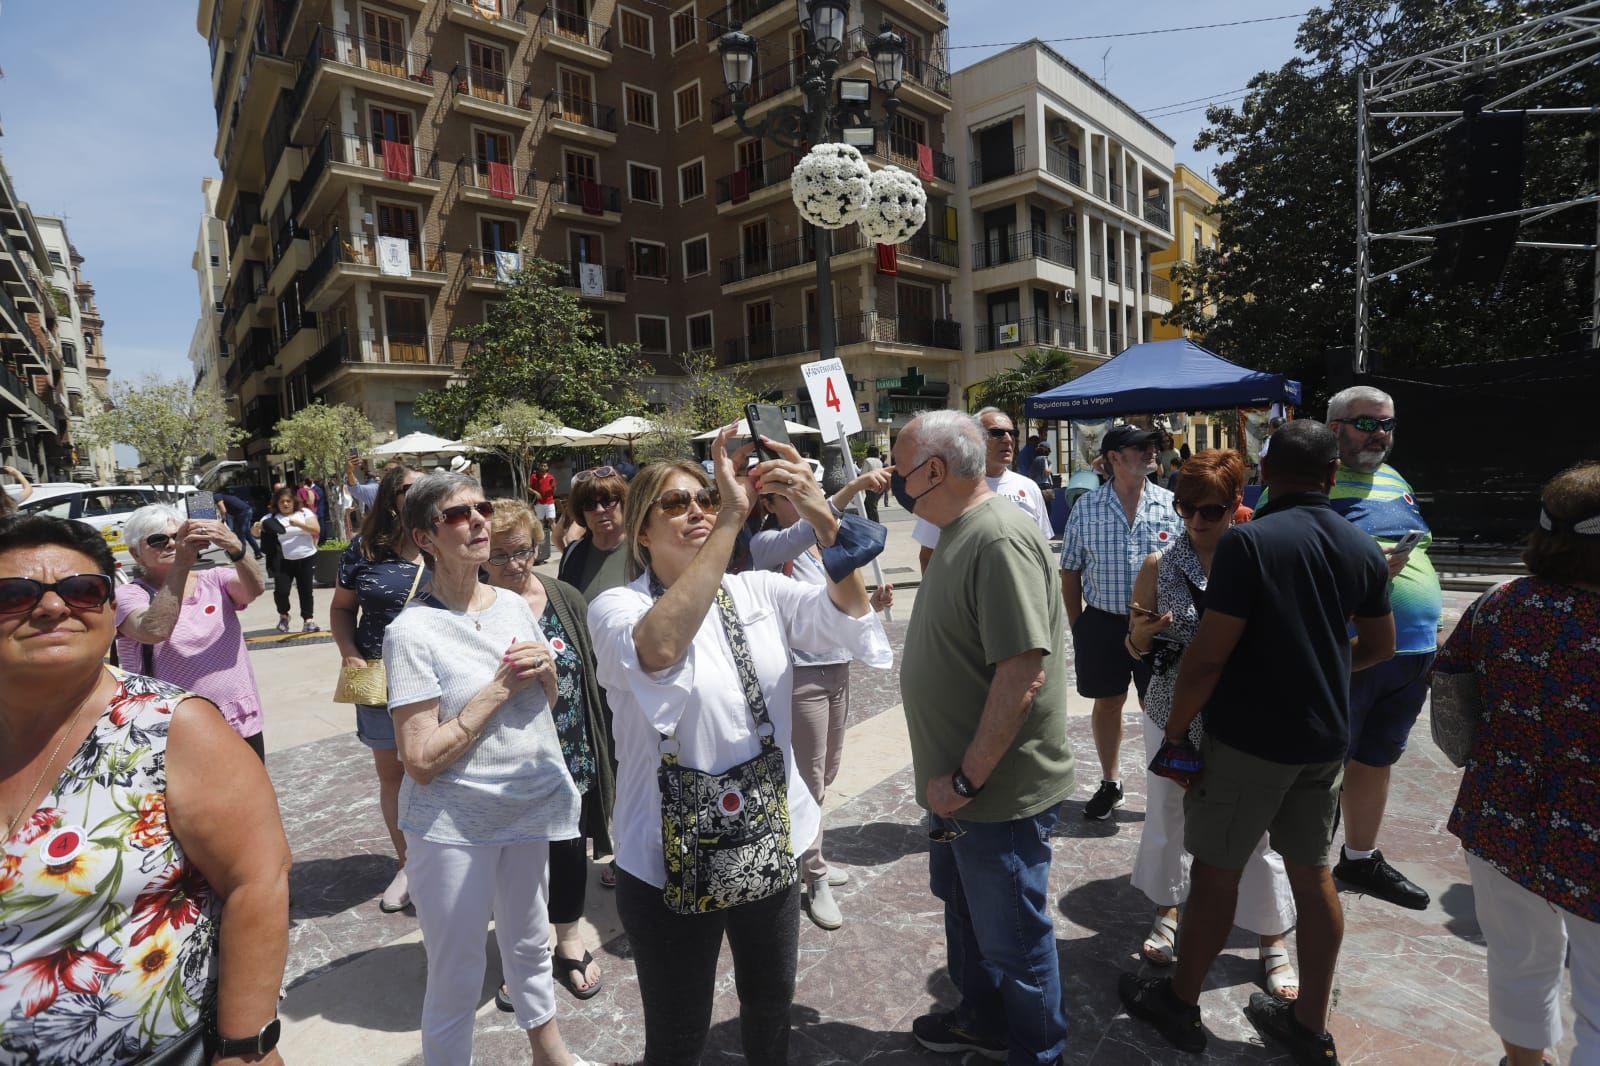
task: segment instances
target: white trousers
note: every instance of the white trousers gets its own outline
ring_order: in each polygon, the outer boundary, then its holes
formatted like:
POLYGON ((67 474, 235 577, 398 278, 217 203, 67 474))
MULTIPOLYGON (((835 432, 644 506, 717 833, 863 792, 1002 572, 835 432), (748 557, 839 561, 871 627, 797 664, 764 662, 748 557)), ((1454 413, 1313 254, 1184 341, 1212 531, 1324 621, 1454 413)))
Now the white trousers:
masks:
MULTIPOLYGON (((1181 906, 1189 893, 1191 856, 1184 849, 1184 789, 1170 779, 1147 772, 1147 805, 1131 882, 1158 906, 1181 906)), ((1284 934, 1295 925, 1296 912, 1282 857, 1270 848, 1265 834, 1243 869, 1236 909, 1235 924, 1262 937, 1284 934)), ((1147 756, 1152 758, 1163 742, 1163 731, 1147 715, 1141 714, 1147 756)))
POLYGON ((463 1066, 471 1062, 474 1025, 486 964, 485 933, 492 916, 501 956, 503 973, 518 1025, 526 1031, 552 1019, 556 1006, 547 915, 548 841, 536 841, 504 846, 470 846, 433 843, 407 832, 407 871, 410 894, 421 926, 428 966, 421 1032, 424 1062, 432 1066, 463 1066))
POLYGON ((1573 1007, 1576 1015, 1576 1046, 1570 1066, 1600 1066, 1600 922, 1591 921, 1557 907, 1508 877, 1474 854, 1465 854, 1474 894, 1477 919, 1486 939, 1490 1025, 1503 1040, 1525 1048, 1554 1048, 1564 1035, 1559 1000, 1563 964, 1568 958, 1569 939, 1573 1007))

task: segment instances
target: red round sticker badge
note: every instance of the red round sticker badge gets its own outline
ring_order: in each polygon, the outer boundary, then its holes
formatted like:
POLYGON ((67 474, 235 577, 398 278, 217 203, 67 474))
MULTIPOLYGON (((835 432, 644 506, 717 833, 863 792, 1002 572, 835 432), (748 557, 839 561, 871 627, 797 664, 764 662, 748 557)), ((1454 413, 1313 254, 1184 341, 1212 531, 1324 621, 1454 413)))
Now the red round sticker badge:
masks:
POLYGON ((1167 531, 1163 530, 1158 532, 1157 536, 1159 541, 1166 542, 1170 536, 1167 531))
POLYGON ((562 639, 558 637, 551 641, 551 647, 557 654, 564 652, 567 648, 566 642, 562 639))
POLYGON ((1416 503, 1413 495, 1409 493, 1402 494, 1402 500, 1409 505, 1413 505, 1416 503))
POLYGON ((721 813, 727 816, 737 816, 743 809, 745 805, 745 799, 739 790, 730 788, 719 796, 717 803, 721 813))
POLYGON ((204 609, 204 613, 208 614, 214 614, 217 609, 215 604, 207 604, 204 609))
POLYGON ((49 833, 40 844, 39 853, 42 862, 47 866, 62 866, 68 864, 83 851, 87 843, 87 834, 83 828, 74 826, 64 826, 49 833))

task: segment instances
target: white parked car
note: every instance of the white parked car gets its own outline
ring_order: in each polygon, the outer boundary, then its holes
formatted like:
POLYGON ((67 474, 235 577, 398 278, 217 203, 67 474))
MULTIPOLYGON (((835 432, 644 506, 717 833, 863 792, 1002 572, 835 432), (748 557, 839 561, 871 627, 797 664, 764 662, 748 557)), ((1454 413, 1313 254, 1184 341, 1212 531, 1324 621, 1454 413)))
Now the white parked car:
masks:
POLYGON ((16 508, 19 514, 45 514, 60 518, 83 521, 102 533, 115 554, 126 555, 126 547, 122 539, 122 528, 129 515, 142 506, 159 502, 169 502, 186 516, 188 494, 197 490, 191 485, 178 486, 176 493, 150 486, 94 486, 71 483, 47 483, 35 485, 34 493, 16 508))

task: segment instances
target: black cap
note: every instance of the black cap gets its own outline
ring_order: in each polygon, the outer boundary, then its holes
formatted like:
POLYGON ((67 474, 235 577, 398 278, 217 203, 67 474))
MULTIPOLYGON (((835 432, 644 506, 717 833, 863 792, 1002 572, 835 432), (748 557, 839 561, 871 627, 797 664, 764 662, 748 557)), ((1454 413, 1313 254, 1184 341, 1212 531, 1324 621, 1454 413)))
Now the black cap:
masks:
POLYGON ((1124 448, 1137 446, 1141 447, 1156 439, 1157 435, 1154 431, 1142 429, 1136 426, 1123 424, 1112 427, 1103 435, 1100 451, 1102 455, 1124 448))

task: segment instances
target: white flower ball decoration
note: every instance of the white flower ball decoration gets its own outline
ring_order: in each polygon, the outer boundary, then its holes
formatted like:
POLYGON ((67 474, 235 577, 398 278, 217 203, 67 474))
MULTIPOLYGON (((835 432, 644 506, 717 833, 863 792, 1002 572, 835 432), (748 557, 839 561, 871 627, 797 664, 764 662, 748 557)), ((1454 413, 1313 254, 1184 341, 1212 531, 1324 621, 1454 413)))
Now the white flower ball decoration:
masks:
POLYGON ((894 166, 888 166, 873 173, 869 181, 870 190, 867 202, 857 221, 864 236, 870 241, 878 244, 897 245, 909 239, 925 223, 927 198, 925 188, 915 175, 894 166))
POLYGON ((816 226, 830 230, 838 230, 856 221, 869 195, 871 171, 860 152, 852 146, 832 143, 814 146, 794 168, 791 179, 792 198, 804 220, 816 226))

